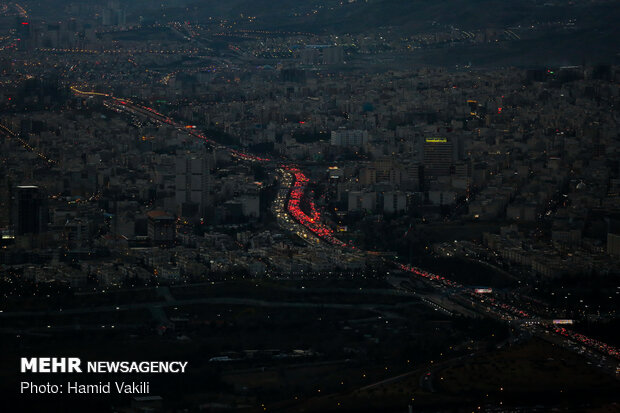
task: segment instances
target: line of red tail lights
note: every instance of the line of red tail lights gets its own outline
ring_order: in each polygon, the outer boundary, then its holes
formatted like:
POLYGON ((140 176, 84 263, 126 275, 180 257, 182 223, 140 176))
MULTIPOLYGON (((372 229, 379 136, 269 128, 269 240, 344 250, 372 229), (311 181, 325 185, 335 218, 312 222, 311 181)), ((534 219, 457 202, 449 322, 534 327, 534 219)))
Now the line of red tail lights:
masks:
MULTIPOLYGON (((194 130, 196 126, 188 125, 182 125, 174 121, 170 118, 149 107, 138 105, 134 106, 147 111, 159 117, 159 120, 165 123, 178 128, 183 128, 185 132, 210 144, 216 144, 216 142, 208 138, 204 135, 194 130)), ((233 149, 228 149, 232 156, 243 160, 261 162, 265 162, 270 161, 270 159, 249 154, 233 149)), ((127 105, 127 102, 123 101, 119 101, 122 105, 127 105)))
MULTIPOLYGON (((549 330, 572 340, 594 348, 600 352, 620 360, 620 350, 613 346, 562 327, 554 327, 549 330)), ((399 268, 404 271, 412 273, 428 280, 440 287, 446 287, 462 289, 473 299, 478 299, 482 296, 473 290, 465 287, 463 285, 439 275, 434 274, 409 265, 399 264, 399 268)), ((502 302, 491 296, 487 296, 483 301, 499 313, 508 314, 516 318, 531 319, 531 315, 525 311, 511 305, 502 302)))
MULTIPOLYGON (((427 279, 441 287, 445 287, 461 289, 473 299, 478 300, 481 296, 481 294, 472 289, 466 287, 461 284, 451 280, 443 276, 434 274, 428 272, 412 266, 400 264, 399 269, 412 273, 427 279)), ((497 312, 521 318, 531 318, 530 314, 509 304, 503 303, 491 296, 487 296, 484 300, 487 305, 494 308, 497 312)))
POLYGON ((417 275, 427 279, 442 286, 454 288, 464 288, 463 285, 439 275, 433 274, 415 267, 409 265, 399 264, 400 269, 417 275))
POLYGON ((321 239, 333 245, 344 247, 348 245, 333 236, 333 230, 321 222, 320 218, 320 214, 316 208, 313 200, 308 199, 309 206, 312 214, 308 215, 301 210, 300 205, 301 201, 304 196, 309 179, 297 168, 289 166, 283 167, 294 176, 295 180, 289 198, 287 209, 294 219, 321 239))
POLYGON ((556 327, 552 329, 556 333, 588 346, 593 347, 599 351, 608 355, 615 358, 620 359, 620 350, 612 346, 598 340, 590 338, 582 334, 574 332, 565 328, 561 327, 556 327))

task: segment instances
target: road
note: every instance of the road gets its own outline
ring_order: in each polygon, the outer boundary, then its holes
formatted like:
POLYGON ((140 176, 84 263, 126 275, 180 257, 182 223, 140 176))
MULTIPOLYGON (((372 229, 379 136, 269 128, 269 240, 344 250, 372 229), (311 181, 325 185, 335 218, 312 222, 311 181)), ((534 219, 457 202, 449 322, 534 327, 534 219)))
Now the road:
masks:
MULTIPOLYGON (((306 199, 308 202, 309 214, 301 210, 301 201, 305 194, 309 180, 299 168, 292 163, 282 162, 279 167, 278 172, 281 177, 282 186, 273 207, 280 224, 299 236, 313 246, 327 245, 344 250, 355 250, 356 248, 337 239, 333 234, 333 230, 322 222, 321 215, 311 200, 306 199)), ((385 259, 386 264, 418 278, 437 291, 445 300, 452 301, 451 306, 458 308, 464 303, 479 313, 489 317, 505 321, 520 327, 527 321, 539 323, 541 318, 528 309, 518 308, 503 301, 494 294, 481 294, 441 275, 431 273, 410 265, 406 265, 385 259)), ((135 115, 145 116, 153 120, 170 125, 210 144, 225 148, 235 157, 242 160, 252 162, 272 163, 271 159, 257 156, 220 145, 198 132, 190 125, 183 125, 160 113, 151 108, 134 103, 127 99, 118 98, 107 94, 81 91, 73 86, 74 93, 95 96, 101 96, 107 99, 108 107, 119 112, 128 112, 135 115)), ((617 366, 620 359, 620 352, 617 348, 563 328, 559 329, 547 324, 542 327, 552 334, 559 336, 561 342, 566 348, 573 349, 576 342, 598 354, 599 365, 609 362, 605 357, 610 357, 617 366)), ((429 305, 436 305, 444 311, 450 312, 446 307, 440 305, 428 296, 429 305)), ((256 306, 261 302, 256 300, 256 306)), ((357 250, 361 253, 367 252, 357 250)))

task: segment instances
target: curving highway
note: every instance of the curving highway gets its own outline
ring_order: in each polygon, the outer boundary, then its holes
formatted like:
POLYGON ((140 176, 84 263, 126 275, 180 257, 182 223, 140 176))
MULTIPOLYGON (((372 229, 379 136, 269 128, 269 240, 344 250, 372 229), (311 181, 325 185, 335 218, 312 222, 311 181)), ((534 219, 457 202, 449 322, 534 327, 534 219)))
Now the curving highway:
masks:
MULTIPOLYGON (((430 273, 419 268, 385 259, 386 264, 413 275, 456 301, 465 303, 490 317, 506 321, 527 329, 540 337, 547 339, 549 334, 555 335, 555 342, 571 350, 576 350, 575 343, 589 349, 589 355, 600 360, 599 365, 615 372, 620 355, 620 351, 615 347, 564 328, 559 328, 550 322, 538 317, 531 311, 519 308, 504 302, 496 295, 479 293, 443 276, 430 273), (608 356, 617 361, 607 361, 608 356)), ((272 208, 282 227, 296 234, 305 241, 314 246, 328 246, 355 251, 355 247, 340 240, 334 236, 334 231, 322 221, 321 215, 313 201, 305 198, 309 179, 296 165, 284 163, 275 169, 280 178, 281 187, 272 208), (306 199, 308 204, 309 214, 301 210, 302 199, 306 199)), ((106 98, 107 107, 116 111, 145 116, 153 120, 173 126, 179 130, 213 145, 227 149, 235 158, 246 161, 268 163, 274 160, 243 152, 218 144, 195 130, 194 126, 181 124, 151 108, 137 104, 127 99, 122 99, 103 93, 83 91, 71 86, 73 93, 88 96, 100 96, 106 98)), ((371 253, 363 251, 356 250, 361 253, 371 253)))

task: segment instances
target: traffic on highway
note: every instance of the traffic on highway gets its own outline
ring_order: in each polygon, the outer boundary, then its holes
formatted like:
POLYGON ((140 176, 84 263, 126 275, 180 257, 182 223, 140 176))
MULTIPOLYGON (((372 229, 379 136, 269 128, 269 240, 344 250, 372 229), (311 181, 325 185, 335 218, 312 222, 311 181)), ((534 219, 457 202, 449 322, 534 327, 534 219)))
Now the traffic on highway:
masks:
MULTIPOLYGON (((548 331, 560 337, 567 348, 574 349, 574 343, 578 343, 589 348, 604 357, 609 356, 620 361, 620 351, 616 348, 597 340, 561 327, 557 327, 537 316, 532 311, 519 308, 504 302, 494 293, 480 293, 446 277, 428 272, 410 265, 389 261, 394 266, 404 272, 418 277, 444 294, 465 302, 488 316, 511 322, 518 326, 526 320, 531 327, 532 322, 541 325, 548 331)), ((298 167, 292 164, 280 164, 274 168, 280 179, 280 188, 272 207, 281 227, 296 235, 309 244, 316 247, 332 246, 353 251, 355 247, 340 240, 334 236, 334 230, 324 223, 320 212, 311 198, 307 195, 309 179, 298 167)), ((173 126, 179 130, 213 145, 227 149, 233 157, 243 161, 273 163, 271 159, 251 154, 223 146, 208 138, 190 125, 183 125, 151 108, 134 103, 127 99, 117 98, 107 94, 92 92, 85 92, 73 87, 74 93, 90 96, 101 96, 105 98, 108 107, 116 111, 145 116, 153 120, 173 126)))

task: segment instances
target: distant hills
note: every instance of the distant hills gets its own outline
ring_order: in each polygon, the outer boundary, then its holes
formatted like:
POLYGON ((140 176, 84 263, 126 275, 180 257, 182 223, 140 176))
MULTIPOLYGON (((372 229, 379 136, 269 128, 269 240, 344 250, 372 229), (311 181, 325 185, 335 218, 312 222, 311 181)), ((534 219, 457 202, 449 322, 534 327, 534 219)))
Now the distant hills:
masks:
POLYGON ((587 25, 603 26, 608 25, 615 26, 620 16, 620 1, 564 0, 356 0, 351 2, 344 0, 305 1, 301 0, 197 0, 187 2, 186 7, 197 11, 199 16, 221 16, 238 19, 240 15, 257 17, 255 25, 269 27, 296 28, 313 31, 359 32, 382 26, 397 26, 405 32, 414 32, 432 27, 433 23, 445 25, 454 25, 462 29, 470 30, 492 27, 499 28, 543 22, 563 21, 574 19, 587 25))
MULTIPOLYGON (((119 0, 127 8, 129 21, 135 21, 141 16, 162 23, 170 21, 215 22, 222 18, 234 22, 233 29, 274 30, 323 34, 363 33, 372 34, 389 32, 396 37, 460 30, 476 33, 514 28, 519 34, 494 49, 488 45, 459 45, 449 53, 458 57, 458 64, 466 63, 469 55, 475 60, 510 64, 522 54, 524 65, 548 62, 577 64, 583 61, 618 63, 620 48, 620 0, 157 0, 119 0)), ((73 4, 78 3, 106 5, 108 0, 61 0, 52 3, 45 0, 23 0, 34 13, 54 14, 57 19, 66 9, 57 3, 73 4)), ((445 51, 424 50, 420 57, 422 61, 452 63, 445 51)))
MULTIPOLYGON (((620 0, 366 0, 335 0, 315 1, 293 0, 211 0, 191 1, 185 6, 195 11, 195 15, 204 18, 210 16, 225 17, 239 21, 242 15, 256 17, 253 22, 238 23, 245 28, 310 32, 319 34, 330 33, 381 33, 388 28, 396 35, 406 36, 455 28, 474 32, 519 28, 525 35, 521 39, 503 43, 501 47, 493 49, 487 45, 469 46, 452 51, 459 58, 458 63, 465 63, 468 57, 483 64, 531 65, 550 64, 573 64, 599 62, 618 63, 620 48, 620 0)), ((423 52, 420 58, 428 63, 442 61, 446 64, 456 63, 446 52, 423 52)))

